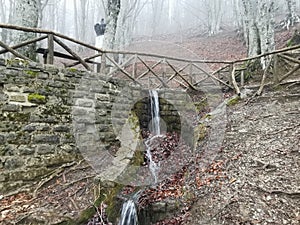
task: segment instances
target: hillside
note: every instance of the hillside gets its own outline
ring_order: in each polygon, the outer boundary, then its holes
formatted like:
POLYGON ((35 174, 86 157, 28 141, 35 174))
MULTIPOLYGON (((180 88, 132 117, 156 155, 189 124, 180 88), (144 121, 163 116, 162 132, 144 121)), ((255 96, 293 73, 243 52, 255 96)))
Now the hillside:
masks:
MULTIPOLYGON (((209 141, 203 137, 203 149, 191 157, 189 164, 172 176, 168 180, 146 190, 143 194, 145 200, 156 206, 158 211, 164 210, 169 203, 174 210, 164 214, 168 216, 155 225, 204 224, 216 225, 221 224, 260 224, 273 225, 290 224, 295 225, 299 224, 300 214, 299 210, 300 200, 299 180, 300 174, 299 142, 300 130, 299 112, 300 107, 299 82, 293 82, 274 88, 267 86, 261 96, 250 97, 258 87, 247 90, 248 96, 226 105, 226 116, 223 121, 226 125, 224 140, 221 147, 214 148, 214 159, 205 164, 206 157, 210 158, 210 152, 205 152, 205 148, 209 141)), ((7 196, 0 195, 0 224, 67 224, 68 219, 80 218, 86 220, 92 217, 94 222, 99 215, 99 211, 93 215, 80 213, 90 206, 90 212, 94 213, 95 207, 93 203, 102 193, 102 185, 94 183, 95 171, 83 160, 58 167, 49 177, 45 177, 37 183, 34 193, 30 193, 25 189, 7 196)), ((213 37, 188 32, 184 37, 176 35, 167 35, 150 39, 144 38, 137 40, 130 46, 129 50, 160 54, 192 59, 209 59, 232 60, 246 57, 246 48, 241 39, 235 32, 224 32, 213 37)), ((276 34, 277 48, 285 46, 293 31, 283 31, 276 34)), ((214 115, 209 113, 209 109, 205 108, 204 112, 199 113, 199 117, 208 123, 214 115)), ((107 205, 102 203, 98 209, 106 221, 105 209, 107 205)), ((207 65, 207 69, 212 70, 219 68, 218 64, 207 65)), ((210 134, 212 128, 208 125, 205 129, 203 134, 210 134)), ((229 103, 227 97, 235 94, 231 92, 223 97, 224 102, 229 103)), ((130 192, 132 187, 126 187, 122 192, 130 192)), ((198 96, 198 102, 203 99, 198 96)), ((97 224, 92 221, 88 224, 97 224)))

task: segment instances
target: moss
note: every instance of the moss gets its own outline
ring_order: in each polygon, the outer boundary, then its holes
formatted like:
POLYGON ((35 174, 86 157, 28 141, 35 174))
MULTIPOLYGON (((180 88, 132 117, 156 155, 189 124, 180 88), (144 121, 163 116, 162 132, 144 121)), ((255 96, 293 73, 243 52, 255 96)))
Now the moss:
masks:
POLYGON ((199 141, 205 140, 204 139, 207 135, 207 129, 205 125, 203 124, 198 125, 195 129, 195 138, 196 136, 195 140, 198 142, 199 141))
POLYGON ((74 73, 78 71, 77 69, 72 67, 73 68, 68 68, 69 71, 74 73))
POLYGON ((26 122, 29 121, 30 115, 30 113, 9 113, 7 116, 10 121, 26 122))
POLYGON ((194 102, 194 104, 198 112, 199 112, 205 109, 208 105, 208 103, 206 99, 205 100, 198 102, 194 102))
POLYGON ((287 47, 291 47, 292 45, 293 44, 291 39, 287 41, 287 47))
POLYGON ((27 60, 22 59, 18 58, 12 58, 10 59, 6 59, 5 64, 7 66, 22 66, 27 67, 29 65, 29 61, 27 60))
POLYGON ((106 188, 99 188, 95 187, 95 192, 96 196, 98 196, 94 202, 94 205, 81 212, 78 218, 72 223, 66 223, 69 224, 73 224, 77 225, 84 224, 96 213, 95 206, 97 207, 103 202, 107 205, 106 212, 108 216, 109 221, 115 222, 116 220, 119 216, 119 211, 117 205, 117 203, 121 204, 120 203, 116 198, 118 193, 119 193, 124 186, 121 184, 115 184, 115 186, 114 187, 106 188))
POLYGON ((241 98, 238 96, 234 96, 236 97, 233 97, 227 101, 226 105, 231 106, 237 104, 241 98))
POLYGON ((43 95, 41 95, 37 93, 31 93, 33 94, 29 94, 28 97, 28 101, 30 102, 42 104, 40 103, 46 103, 46 97, 43 95))
POLYGON ((27 70, 23 71, 28 75, 30 76, 28 77, 34 78, 38 75, 38 71, 27 70))

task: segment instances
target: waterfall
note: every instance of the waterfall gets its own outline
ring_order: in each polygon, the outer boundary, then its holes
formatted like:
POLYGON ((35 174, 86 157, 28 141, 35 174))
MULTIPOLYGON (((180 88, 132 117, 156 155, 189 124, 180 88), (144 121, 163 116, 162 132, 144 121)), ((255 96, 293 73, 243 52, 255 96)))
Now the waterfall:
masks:
POLYGON ((152 158, 151 149, 151 143, 154 138, 158 136, 153 136, 155 137, 150 137, 145 141, 146 151, 146 156, 149 161, 148 163, 149 165, 149 169, 154 179, 154 182, 157 183, 157 175, 159 171, 159 165, 154 162, 152 158))
MULTIPOLYGON (((151 121, 150 126, 149 128, 153 135, 154 136, 151 136, 144 142, 146 147, 146 154, 148 161, 149 169, 154 179, 155 183, 157 183, 157 176, 159 169, 159 165, 154 162, 152 158, 151 151, 151 147, 152 143, 155 139, 155 138, 159 137, 161 133, 160 130, 160 122, 159 107, 159 103, 158 92, 155 90, 151 90, 149 91, 150 101, 151 121)), ((134 201, 130 199, 123 203, 120 221, 118 225, 138 225, 138 219, 137 212, 134 201)), ((135 196, 139 194, 137 193, 135 196)))
POLYGON ((159 105, 158 92, 155 90, 149 90, 150 100, 151 119, 151 125, 150 129, 153 133, 155 135, 160 135, 160 120, 159 109, 159 105))
POLYGON ((129 200, 124 203, 122 208, 121 217, 119 225, 138 225, 138 221, 137 212, 134 201, 133 200, 129 200))

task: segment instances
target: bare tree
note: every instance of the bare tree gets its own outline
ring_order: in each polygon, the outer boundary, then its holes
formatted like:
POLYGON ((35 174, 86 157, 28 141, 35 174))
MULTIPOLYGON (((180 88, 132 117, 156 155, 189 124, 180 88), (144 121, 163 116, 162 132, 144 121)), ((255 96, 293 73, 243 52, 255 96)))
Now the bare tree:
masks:
MULTIPOLYGON (((18 15, 15 19, 15 24, 17 25, 36 28, 38 25, 39 9, 38 11, 39 0, 16 0, 16 15, 18 15)), ((16 43, 20 43, 25 41, 36 37, 36 33, 24 32, 19 31, 14 33, 14 42, 16 43)), ((34 59, 36 58, 35 48, 35 44, 30 44, 32 45, 27 45, 27 46, 20 49, 19 50, 21 53, 29 58, 34 59)))
POLYGON ((287 8, 287 13, 286 18, 284 22, 284 26, 285 26, 287 30, 296 23, 300 22, 300 20, 299 15, 295 12, 297 12, 296 5, 296 0, 286 0, 287 8))
POLYGON ((159 25, 163 10, 164 2, 165 1, 155 0, 151 0, 152 12, 152 18, 151 31, 152 29, 151 35, 153 36, 158 33, 157 32, 158 25, 159 25))
POLYGON ((207 17, 208 29, 209 35, 213 35, 218 33, 220 32, 220 28, 222 16, 222 9, 223 9, 222 5, 222 1, 216 0, 208 0, 206 1, 207 9, 207 17))
POLYGON ((145 2, 144 2, 137 0, 128 0, 126 1, 121 1, 121 6, 118 21, 116 33, 116 48, 121 49, 130 44, 135 26, 137 18, 142 9, 145 5, 145 2))
POLYGON ((104 37, 103 49, 114 49, 115 45, 116 32, 117 30, 118 18, 120 11, 121 4, 121 0, 105 0, 104 4, 106 11, 107 19, 106 17, 107 22, 106 29, 104 37))
POLYGON ((250 1, 246 0, 242 0, 243 5, 244 31, 246 41, 248 49, 248 56, 252 56, 270 51, 275 48, 274 39, 274 1, 272 0, 250 1))

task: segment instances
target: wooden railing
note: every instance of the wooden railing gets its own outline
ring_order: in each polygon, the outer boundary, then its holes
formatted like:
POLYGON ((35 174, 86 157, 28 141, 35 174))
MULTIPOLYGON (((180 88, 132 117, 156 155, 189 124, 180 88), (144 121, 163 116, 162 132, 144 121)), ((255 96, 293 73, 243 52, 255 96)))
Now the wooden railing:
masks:
POLYGON ((300 49, 300 45, 290 47, 249 58, 231 61, 217 60, 198 60, 179 58, 169 56, 139 52, 121 51, 113 51, 100 49, 94 46, 74 39, 56 32, 35 28, 22 27, 18 26, 0 23, 0 28, 20 31, 37 33, 39 37, 11 46, 0 40, 0 56, 6 53, 10 53, 16 57, 26 60, 31 60, 16 50, 27 45, 43 41, 46 47, 37 49, 37 53, 43 53, 44 61, 45 64, 57 64, 55 60, 58 56, 65 60, 73 60, 73 62, 63 62, 65 67, 81 66, 89 71, 93 71, 91 66, 96 65, 94 70, 106 75, 108 80, 114 77, 123 78, 140 85, 147 86, 150 88, 169 87, 179 87, 195 89, 202 85, 208 85, 212 82, 219 83, 230 88, 235 90, 238 95, 240 92, 240 87, 245 85, 245 81, 247 77, 247 73, 251 73, 251 69, 256 61, 267 58, 270 59, 266 69, 260 73, 261 84, 257 93, 260 94, 267 80, 271 80, 274 85, 278 84, 287 78, 295 74, 300 68, 300 60, 295 56, 294 51, 300 49), (290 69, 280 76, 281 72, 278 66, 282 60, 287 61, 292 64, 290 69), (86 49, 91 55, 84 57, 74 51, 76 45, 86 49), (209 66, 212 65, 220 65, 219 69, 212 71, 209 66), (58 52, 59 48, 67 53, 58 52), (237 83, 237 77, 240 77, 237 83))

